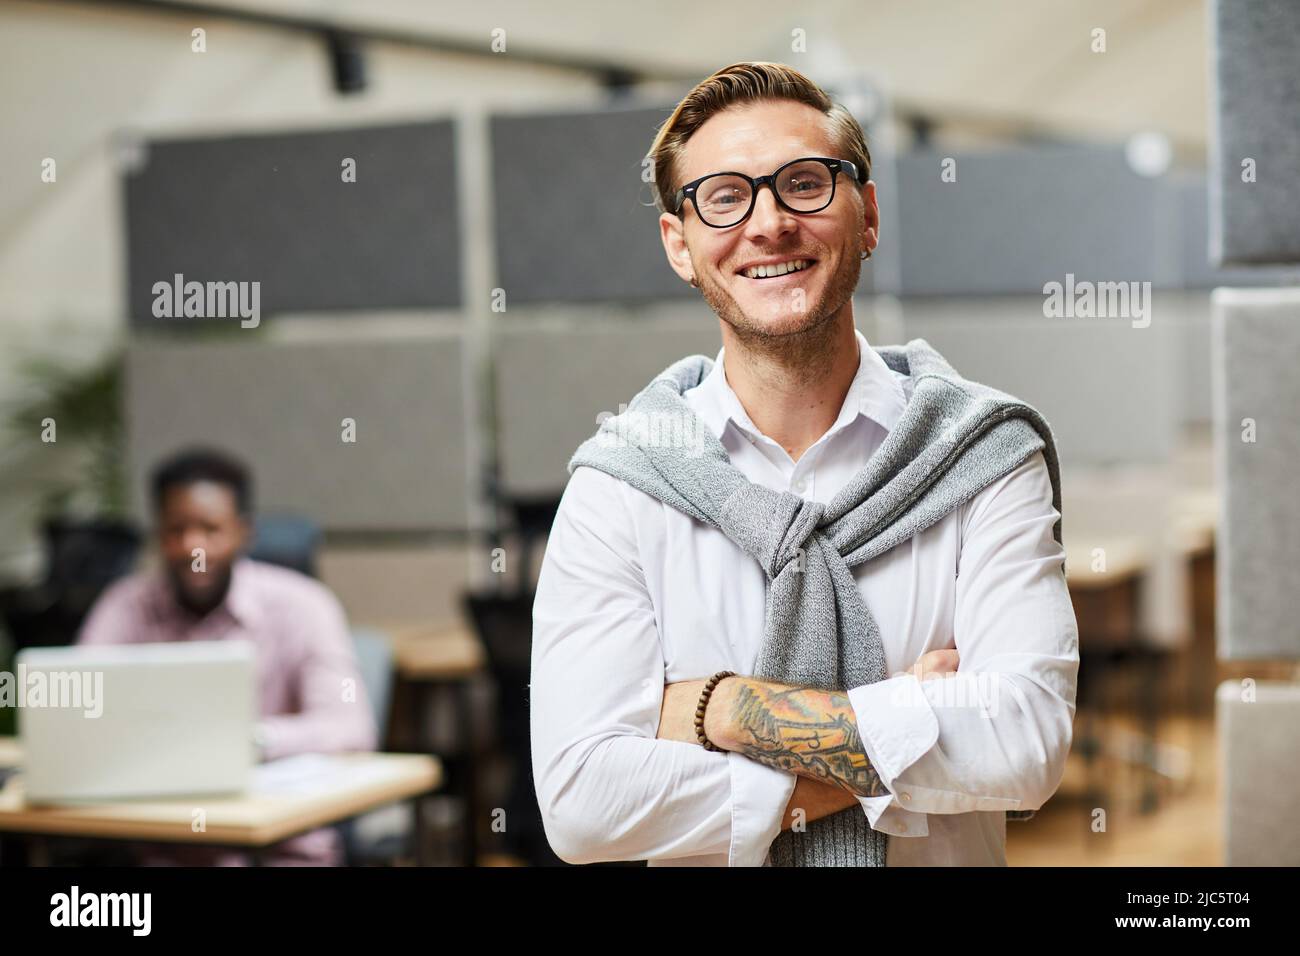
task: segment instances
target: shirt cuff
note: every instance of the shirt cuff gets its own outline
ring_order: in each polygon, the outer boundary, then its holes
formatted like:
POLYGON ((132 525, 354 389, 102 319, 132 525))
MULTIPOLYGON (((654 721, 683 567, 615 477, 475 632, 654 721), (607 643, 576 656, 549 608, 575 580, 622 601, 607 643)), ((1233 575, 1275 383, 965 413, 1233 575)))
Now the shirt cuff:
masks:
POLYGON ((928 836, 928 816, 924 813, 910 810, 907 805, 912 798, 906 787, 898 784, 900 775, 934 746, 939 736, 938 719, 915 674, 906 674, 848 690, 847 695, 853 708, 864 751, 889 793, 882 796, 858 798, 873 829, 899 836, 928 836))
POLYGON ((904 809, 891 794, 877 797, 857 797, 865 812, 870 826, 878 831, 901 837, 921 837, 928 836, 928 817, 926 813, 904 809))
POLYGON ((732 797, 732 823, 728 865, 735 867, 759 867, 765 864, 771 843, 781 831, 781 823, 797 782, 793 774, 771 768, 736 752, 728 752, 732 797))

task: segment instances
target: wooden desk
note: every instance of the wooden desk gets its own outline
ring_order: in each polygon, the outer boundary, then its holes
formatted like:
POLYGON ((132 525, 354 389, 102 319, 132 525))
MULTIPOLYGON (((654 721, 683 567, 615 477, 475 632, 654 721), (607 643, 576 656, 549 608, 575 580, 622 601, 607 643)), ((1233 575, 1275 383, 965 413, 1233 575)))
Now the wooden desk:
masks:
POLYGON ((1077 534, 1066 548, 1066 569, 1067 581, 1078 624, 1080 646, 1082 650, 1104 650, 1110 647, 1134 644, 1140 629, 1139 608, 1141 581, 1148 564, 1148 554, 1140 539, 1129 537, 1077 534), (1094 570, 1094 551, 1097 547, 1104 550, 1104 567, 1094 570))
POLYGON ((1183 492, 1174 498, 1175 524, 1175 542, 1183 558, 1187 588, 1187 606, 1189 625, 1189 641, 1187 649, 1186 706, 1190 713, 1208 715, 1214 714, 1214 693, 1219 681, 1217 677, 1216 620, 1216 538, 1218 518, 1219 496, 1212 491, 1183 492))
POLYGON ((1195 554, 1214 547, 1219 516, 1220 496, 1213 490, 1179 492, 1173 499, 1174 525, 1177 545, 1184 554, 1195 554))
POLYGON ((398 675, 410 688, 409 700, 413 750, 431 753, 434 749, 424 721, 432 695, 439 687, 451 687, 456 695, 456 738, 462 749, 454 759, 459 767, 453 766, 454 791, 463 801, 465 813, 461 863, 467 866, 477 865, 477 786, 478 764, 470 688, 473 680, 487 672, 486 652, 476 632, 465 625, 414 625, 408 624, 382 625, 378 629, 389 636, 398 675))
POLYGON ((435 682, 451 682, 482 673, 486 667, 486 656, 481 642, 472 629, 457 625, 432 627, 407 624, 380 628, 390 639, 397 670, 402 677, 412 681, 435 682))
POLYGON ((1111 587, 1142 574, 1147 566, 1149 555, 1141 540, 1135 537, 1103 535, 1092 536, 1074 532, 1066 548, 1066 567, 1067 581, 1072 591, 1079 589, 1091 590, 1111 587), (1094 551, 1097 547, 1104 551, 1104 569, 1094 570, 1094 551))
MULTIPOLYGON (((1075 733, 1074 749, 1085 759, 1089 799, 1095 805, 1105 804, 1108 781, 1098 779, 1096 758, 1109 750, 1105 730, 1110 705, 1109 684, 1117 662, 1125 660, 1143 667, 1150 685, 1137 695, 1137 707, 1142 717, 1148 753, 1153 755, 1158 724, 1155 688, 1157 659, 1141 641, 1140 601, 1142 584, 1150 557, 1140 538, 1073 531, 1066 549, 1067 582, 1078 625, 1080 665, 1077 684, 1076 713, 1082 725, 1075 733), (1104 550, 1104 566, 1094 569, 1094 550, 1104 550)), ((1142 803, 1145 812, 1156 807, 1156 793, 1150 773, 1145 773, 1142 803)))
POLYGON ((438 759, 423 754, 363 754, 317 755, 258 765, 248 794, 228 797, 128 801, 76 806, 29 806, 24 798, 21 773, 11 777, 0 791, 0 832, 117 840, 160 841, 257 850, 319 827, 334 824, 390 803, 416 798, 440 785, 443 771, 438 759), (201 807, 205 814, 206 830, 192 831, 193 812, 201 807))

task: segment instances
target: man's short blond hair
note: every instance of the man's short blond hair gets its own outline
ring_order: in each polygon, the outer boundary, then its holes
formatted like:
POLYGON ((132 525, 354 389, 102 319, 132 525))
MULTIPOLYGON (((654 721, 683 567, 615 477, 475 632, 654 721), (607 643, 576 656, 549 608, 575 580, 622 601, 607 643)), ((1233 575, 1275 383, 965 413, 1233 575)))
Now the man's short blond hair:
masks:
POLYGON ((655 204, 661 212, 680 212, 672 208, 673 198, 680 187, 680 163, 687 141, 709 118, 729 107, 756 101, 785 99, 804 103, 822 112, 828 118, 828 130, 838 149, 831 158, 848 159, 856 164, 863 184, 870 178, 871 160, 864 132, 855 117, 843 106, 831 100, 827 93, 800 72, 784 64, 762 61, 743 61, 722 68, 698 84, 684 97, 658 131, 649 152, 655 174, 655 204))

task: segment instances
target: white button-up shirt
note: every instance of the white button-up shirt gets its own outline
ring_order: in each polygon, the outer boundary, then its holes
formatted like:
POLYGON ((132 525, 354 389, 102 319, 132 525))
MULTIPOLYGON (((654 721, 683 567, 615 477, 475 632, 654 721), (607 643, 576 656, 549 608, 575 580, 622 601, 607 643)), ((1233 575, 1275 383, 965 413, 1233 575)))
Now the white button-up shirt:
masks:
MULTIPOLYGON (((760 565, 722 534, 620 480, 583 466, 571 475, 550 534, 535 599, 531 689, 532 756, 536 787, 548 839, 558 855, 571 862, 647 859, 651 865, 764 865, 796 783, 795 776, 739 755, 656 738, 665 683, 702 678, 723 669, 752 675, 762 639, 767 581, 760 565)), ((852 571, 878 626, 891 678, 848 690, 864 749, 889 794, 858 799, 872 828, 891 835, 887 865, 1005 865, 1005 810, 1039 808, 1059 785, 1071 740, 1078 662, 1077 627, 1063 572, 1064 551, 1052 535, 1056 512, 1045 458, 1039 452, 925 531, 852 571), (922 681, 907 670, 927 651, 956 647, 961 658, 957 677, 922 681)), ((865 463, 899 419, 911 394, 911 378, 891 370, 858 332, 860 363, 835 424, 796 461, 754 425, 725 379, 723 349, 708 377, 683 397, 723 444, 733 464, 752 482, 827 504, 865 463)))

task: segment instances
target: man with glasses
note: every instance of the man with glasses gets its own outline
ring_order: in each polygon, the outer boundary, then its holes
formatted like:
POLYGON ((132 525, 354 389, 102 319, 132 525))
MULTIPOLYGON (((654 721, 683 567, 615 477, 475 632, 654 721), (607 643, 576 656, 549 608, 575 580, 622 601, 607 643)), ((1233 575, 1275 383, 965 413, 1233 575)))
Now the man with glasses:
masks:
MULTIPOLYGON (((653 865, 1005 865, 1005 814, 1040 808, 1059 784, 1071 738, 1077 653, 1075 621, 1063 574, 1054 446, 1041 442, 915 525, 919 530, 862 562, 839 554, 819 564, 830 576, 812 580, 833 528, 822 523, 828 505, 880 462, 871 457, 897 431, 890 455, 913 428, 935 428, 934 448, 960 436, 916 415, 935 386, 885 360, 855 328, 852 296, 864 262, 880 242, 880 219, 865 136, 855 119, 807 78, 780 63, 737 63, 692 89, 661 128, 652 147, 661 238, 670 265, 718 315, 723 347, 710 367, 676 363, 634 400, 688 410, 719 440, 726 466, 661 449, 579 449, 547 546, 534 607, 532 695, 533 768, 548 839, 568 862, 647 860, 653 865), (979 707, 945 706, 940 692, 958 672, 981 680, 979 707), (866 616, 882 656, 876 680, 842 677, 854 673, 866 616), (760 661, 768 672, 842 675, 781 681, 757 678, 760 661), (798 657, 816 639, 838 660, 798 657), (702 378, 674 392, 695 366, 702 378), (791 668, 773 666, 787 650, 791 668)), ((918 339, 905 354, 937 356, 918 339)), ((1033 418, 1006 396, 1004 409, 1033 418)), ((906 499, 889 513, 913 512, 906 499)))

